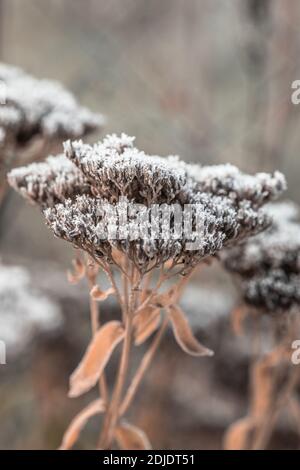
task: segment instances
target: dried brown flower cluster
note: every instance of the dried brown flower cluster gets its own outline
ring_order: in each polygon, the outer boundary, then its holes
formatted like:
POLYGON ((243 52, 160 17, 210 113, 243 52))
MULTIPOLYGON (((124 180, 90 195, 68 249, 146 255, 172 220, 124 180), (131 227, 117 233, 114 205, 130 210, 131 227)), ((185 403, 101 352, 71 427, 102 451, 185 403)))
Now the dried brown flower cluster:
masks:
POLYGON ((273 220, 272 226, 266 231, 248 240, 244 243, 228 251, 224 259, 225 265, 228 270, 239 275, 242 280, 242 286, 244 297, 246 302, 265 311, 285 311, 300 305, 300 227, 299 220, 300 210, 293 202, 283 202, 267 205, 266 210, 273 220))
POLYGON ((134 139, 122 133, 121 137, 112 134, 93 146, 78 141, 65 143, 65 156, 51 157, 43 163, 13 170, 9 175, 9 183, 25 197, 37 204, 43 209, 47 222, 57 236, 64 239, 85 250, 94 257, 113 263, 112 249, 116 248, 125 253, 140 271, 145 271, 157 266, 170 259, 176 264, 192 266, 205 257, 213 255, 231 242, 256 233, 266 228, 269 222, 268 216, 261 210, 261 206, 268 200, 276 198, 285 188, 285 180, 282 174, 259 174, 252 176, 243 174, 235 167, 224 165, 208 167, 189 165, 174 156, 167 157, 149 156, 135 148, 133 144, 134 139), (128 203, 137 203, 143 205, 145 230, 150 230, 150 209, 153 205, 176 204, 183 210, 186 204, 193 205, 192 223, 194 228, 197 217, 201 219, 201 228, 197 234, 198 245, 196 250, 186 250, 186 243, 191 240, 184 236, 169 238, 163 236, 154 238, 150 235, 144 239, 132 239, 103 240, 100 228, 103 224, 103 207, 109 203, 116 205, 121 199, 128 203))

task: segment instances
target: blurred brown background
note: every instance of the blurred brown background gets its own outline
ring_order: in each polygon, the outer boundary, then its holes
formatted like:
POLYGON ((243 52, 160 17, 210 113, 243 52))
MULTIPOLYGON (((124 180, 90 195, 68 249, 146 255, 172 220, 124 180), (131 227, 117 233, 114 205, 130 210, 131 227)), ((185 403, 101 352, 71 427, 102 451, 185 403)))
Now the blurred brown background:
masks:
MULTIPOLYGON (((20 66, 36 76, 60 80, 86 105, 107 115, 105 133, 124 132, 136 136, 137 147, 154 154, 180 154, 184 159, 205 164, 230 162, 250 172, 279 169, 285 173, 289 185, 288 196, 300 203, 299 187, 300 108, 291 103, 291 83, 300 77, 300 3, 296 0, 109 0, 0 0, 0 52, 2 61, 20 66)), ((28 266, 42 285, 55 296, 55 283, 60 285, 60 299, 73 296, 65 280, 45 274, 47 269, 66 268, 71 257, 71 249, 63 242, 54 239, 37 210, 28 206, 21 198, 11 192, 0 217, 0 248, 3 261, 28 266), (39 276, 39 269, 45 273, 39 276)), ((40 437, 38 421, 32 427, 27 423, 38 404, 28 369, 35 371, 35 378, 40 376, 36 369, 44 367, 41 359, 24 365, 8 364, 4 381, 0 385, 5 396, 13 389, 15 394, 23 386, 29 397, 28 416, 19 415, 13 406, 14 413, 0 410, 0 422, 4 428, 0 435, 0 448, 32 446, 50 447, 57 446, 64 423, 55 428, 53 439, 40 437), (27 438, 17 433, 18 424, 23 433, 34 432, 34 437, 27 438), (18 378, 18 366, 22 371, 22 380, 18 378)), ((53 340, 49 347, 41 346, 50 363, 52 386, 56 383, 57 365, 61 366, 62 388, 66 387, 67 375, 79 358, 89 333, 86 326, 85 336, 74 333, 76 340, 80 337, 81 345, 76 357, 69 360, 65 338, 53 340), (61 365, 61 357, 65 358, 66 364, 61 365)), ((202 446, 221 447, 222 426, 217 426, 214 437, 202 433, 202 446)), ((184 444, 180 437, 189 435, 184 426, 175 443, 160 440, 170 447, 200 445, 200 437, 193 441, 186 436, 184 444)), ((65 422, 74 414, 75 405, 67 405, 69 406, 65 422)), ((228 423, 232 418, 229 404, 224 413, 228 423)), ((42 392, 48 393, 46 382, 42 380, 42 392)), ((70 310, 76 306, 73 299, 66 308, 70 310)), ((224 280, 218 272, 215 278, 224 280)), ((193 424, 189 429, 193 435, 193 424)), ((95 135, 92 140, 102 137, 95 135)))

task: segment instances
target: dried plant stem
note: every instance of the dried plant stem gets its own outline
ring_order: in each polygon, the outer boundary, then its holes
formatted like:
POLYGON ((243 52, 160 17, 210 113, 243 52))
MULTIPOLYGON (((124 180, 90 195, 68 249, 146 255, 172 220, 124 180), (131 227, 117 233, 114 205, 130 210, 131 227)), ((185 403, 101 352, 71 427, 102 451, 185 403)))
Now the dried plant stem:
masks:
MULTIPOLYGON (((272 402, 270 407, 260 421, 258 429, 254 437, 252 450, 260 450, 265 449, 269 441, 282 408, 288 404, 288 402, 299 379, 299 373, 297 367, 292 367, 286 382, 276 399, 272 402)), ((286 345, 288 349, 295 331, 297 331, 298 323, 297 321, 291 321, 286 335, 282 341, 282 345, 286 345)), ((274 373, 273 382, 276 384, 279 380, 278 374, 280 373, 280 363, 274 373)))
MULTIPOLYGON (((120 417, 126 412, 132 401, 139 386, 155 355, 158 349, 163 336, 167 328, 169 321, 169 315, 166 315, 150 347, 144 356, 136 373, 128 389, 120 409, 120 417)), ((192 274, 193 270, 191 270, 189 274, 182 278, 180 280, 177 285, 176 302, 178 301, 182 293, 192 274)), ((165 277, 164 273, 162 273, 159 280, 157 285, 160 286, 165 277)), ((156 286, 156 290, 151 294, 157 293, 157 287, 156 286)))
POLYGON ((165 332, 169 322, 168 317, 165 317, 158 332, 157 333, 150 347, 144 356, 136 373, 128 389, 120 409, 120 416, 122 416, 127 410, 130 405, 141 382, 153 359, 157 351, 164 333, 165 332))
MULTIPOLYGON (((107 405, 101 434, 100 435, 98 446, 101 449, 110 449, 113 441, 116 427, 121 416, 126 412, 132 401, 140 384, 154 357, 159 347, 161 340, 169 322, 169 315, 167 314, 163 320, 149 349, 144 356, 123 398, 123 394, 128 374, 130 353, 134 334, 134 319, 139 312, 150 303, 154 296, 158 294, 159 289, 164 282, 170 277, 166 271, 162 268, 156 284, 149 294, 148 293, 151 280, 150 275, 146 277, 142 292, 140 288, 143 278, 133 264, 127 261, 126 269, 127 275, 121 272, 121 288, 119 290, 113 273, 108 265, 103 265, 99 263, 107 275, 114 289, 122 311, 122 316, 124 328, 124 339, 119 366, 115 382, 110 401, 108 399, 108 392, 105 379, 100 381, 101 396, 105 398, 107 405), (142 303, 141 301, 143 297, 143 292, 146 297, 142 303)), ((192 272, 192 270, 184 277, 180 278, 179 282, 170 289, 170 293, 175 287, 175 294, 172 301, 177 302, 192 272)), ((91 298, 90 305, 92 326, 94 333, 98 328, 98 306, 96 301, 91 298)), ((96 275, 93 269, 87 270, 87 275, 91 288, 96 284, 96 275)))
POLYGON ((252 450, 261 450, 265 449, 268 443, 275 425, 277 419, 282 409, 287 403, 290 396, 298 380, 298 370, 295 368, 290 375, 289 379, 286 385, 280 394, 277 400, 273 403, 271 408, 268 413, 264 416, 262 425, 259 428, 256 434, 253 445, 252 450))
MULTIPOLYGON (((109 448, 113 439, 114 431, 119 415, 119 407, 122 394, 126 379, 129 363, 129 359, 132 341, 134 307, 136 291, 137 291, 137 285, 133 285, 134 269, 131 276, 131 290, 129 302, 126 306, 126 312, 125 335, 121 357, 119 368, 113 393, 110 403, 108 407, 104 422, 103 429, 100 439, 100 448, 105 449, 109 448)), ((138 280, 137 284, 139 284, 138 280)))
MULTIPOLYGON (((97 331, 100 327, 100 314, 98 302, 90 296, 89 302, 90 310, 91 325, 92 329, 92 334, 95 335, 97 331)), ((107 404, 108 396, 108 391, 105 374, 103 373, 99 380, 99 391, 102 398, 107 404)), ((86 276, 88 281, 90 291, 96 284, 96 274, 94 270, 89 270, 90 260, 87 260, 86 272, 86 276)))

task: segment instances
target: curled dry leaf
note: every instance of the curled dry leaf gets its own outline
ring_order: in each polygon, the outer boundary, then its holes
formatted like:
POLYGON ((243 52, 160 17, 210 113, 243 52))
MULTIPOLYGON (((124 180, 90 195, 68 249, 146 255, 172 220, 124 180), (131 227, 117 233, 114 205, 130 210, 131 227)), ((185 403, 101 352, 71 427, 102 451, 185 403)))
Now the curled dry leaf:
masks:
POLYGON ((77 441, 81 431, 91 417, 97 414, 104 412, 105 408, 104 400, 98 399, 91 403, 86 407, 79 413, 74 417, 64 434, 61 446, 60 446, 59 450, 67 450, 73 447, 73 446, 77 441))
POLYGON ((140 345, 149 338, 154 331, 159 327, 161 318, 160 317, 160 310, 161 309, 149 306, 140 311, 134 320, 134 324, 135 330, 134 334, 135 340, 135 345, 140 345))
POLYGON ((254 421, 249 417, 240 420, 232 424, 227 431, 224 437, 224 441, 223 446, 225 450, 246 450, 251 448, 254 435, 256 427, 254 421))
POLYGON ((95 300, 102 301, 103 301, 107 299, 109 295, 113 294, 115 292, 113 288, 112 287, 106 290, 107 291, 103 291, 98 287, 100 286, 94 285, 90 292, 91 297, 95 300))
POLYGON ((68 281, 72 284, 75 284, 79 282, 85 275, 85 273, 86 269, 84 264, 79 258, 75 258, 77 259, 72 260, 72 262, 74 269, 72 273, 69 269, 67 272, 67 277, 68 281))
POLYGON ((115 438, 121 450, 151 450, 152 448, 151 444, 150 444, 149 440, 144 431, 137 427, 132 425, 127 422, 123 422, 115 429, 115 438))
POLYGON ((70 386, 69 397, 77 397, 91 389, 96 383, 103 371, 114 349, 124 336, 124 330, 121 323, 118 321, 110 321, 97 331, 90 343, 83 358, 76 369, 70 377, 70 386))
POLYGON ((211 356, 214 354, 213 351, 207 348, 200 343, 194 336, 183 311, 177 306, 173 305, 168 308, 170 315, 170 319, 172 326, 175 338, 180 347, 187 353, 194 356, 211 356))

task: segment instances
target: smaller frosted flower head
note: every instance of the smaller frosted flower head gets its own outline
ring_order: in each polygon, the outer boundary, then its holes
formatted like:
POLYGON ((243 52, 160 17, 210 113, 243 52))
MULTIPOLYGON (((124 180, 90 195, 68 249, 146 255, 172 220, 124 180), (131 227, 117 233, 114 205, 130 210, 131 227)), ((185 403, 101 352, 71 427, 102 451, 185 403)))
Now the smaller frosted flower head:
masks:
POLYGON ((16 148, 22 148, 32 141, 36 137, 40 137, 46 141, 59 141, 66 138, 77 138, 85 135, 103 126, 104 120, 102 115, 94 113, 86 108, 79 105, 73 95, 58 82, 49 80, 41 80, 29 75, 22 70, 2 63, 0 67, 1 92, 4 103, 0 107, 0 117, 1 143, 2 147, 9 146, 16 148))
POLYGON ((201 166, 195 165, 189 165, 189 173, 197 182, 197 187, 199 191, 208 192, 216 195, 227 196, 237 203, 243 201, 249 201, 254 206, 260 207, 267 202, 278 198, 286 188, 286 180, 282 173, 276 171, 273 175, 268 173, 259 173, 252 175, 242 173, 236 166, 229 164, 222 164, 220 165, 201 166))
POLYGON ((44 208, 52 206, 56 203, 62 202, 66 199, 82 194, 89 193, 90 187, 82 173, 62 154, 54 157, 50 156, 43 162, 37 163, 33 163, 27 166, 14 169, 8 175, 9 184, 25 198, 32 203, 44 208))
POLYGON ((300 260, 300 228, 299 219, 300 211, 297 205, 291 202, 271 203, 266 208, 266 212, 272 219, 272 224, 268 230, 225 252, 223 260, 226 268, 239 276, 242 281, 242 288, 246 302, 257 307, 270 311, 288 309, 299 304, 300 260))
POLYGON ((294 307, 300 307, 300 274, 287 273, 284 269, 275 269, 266 272, 265 274, 254 276, 251 279, 243 281, 242 286, 246 302, 260 310, 268 312, 288 311, 294 307))

